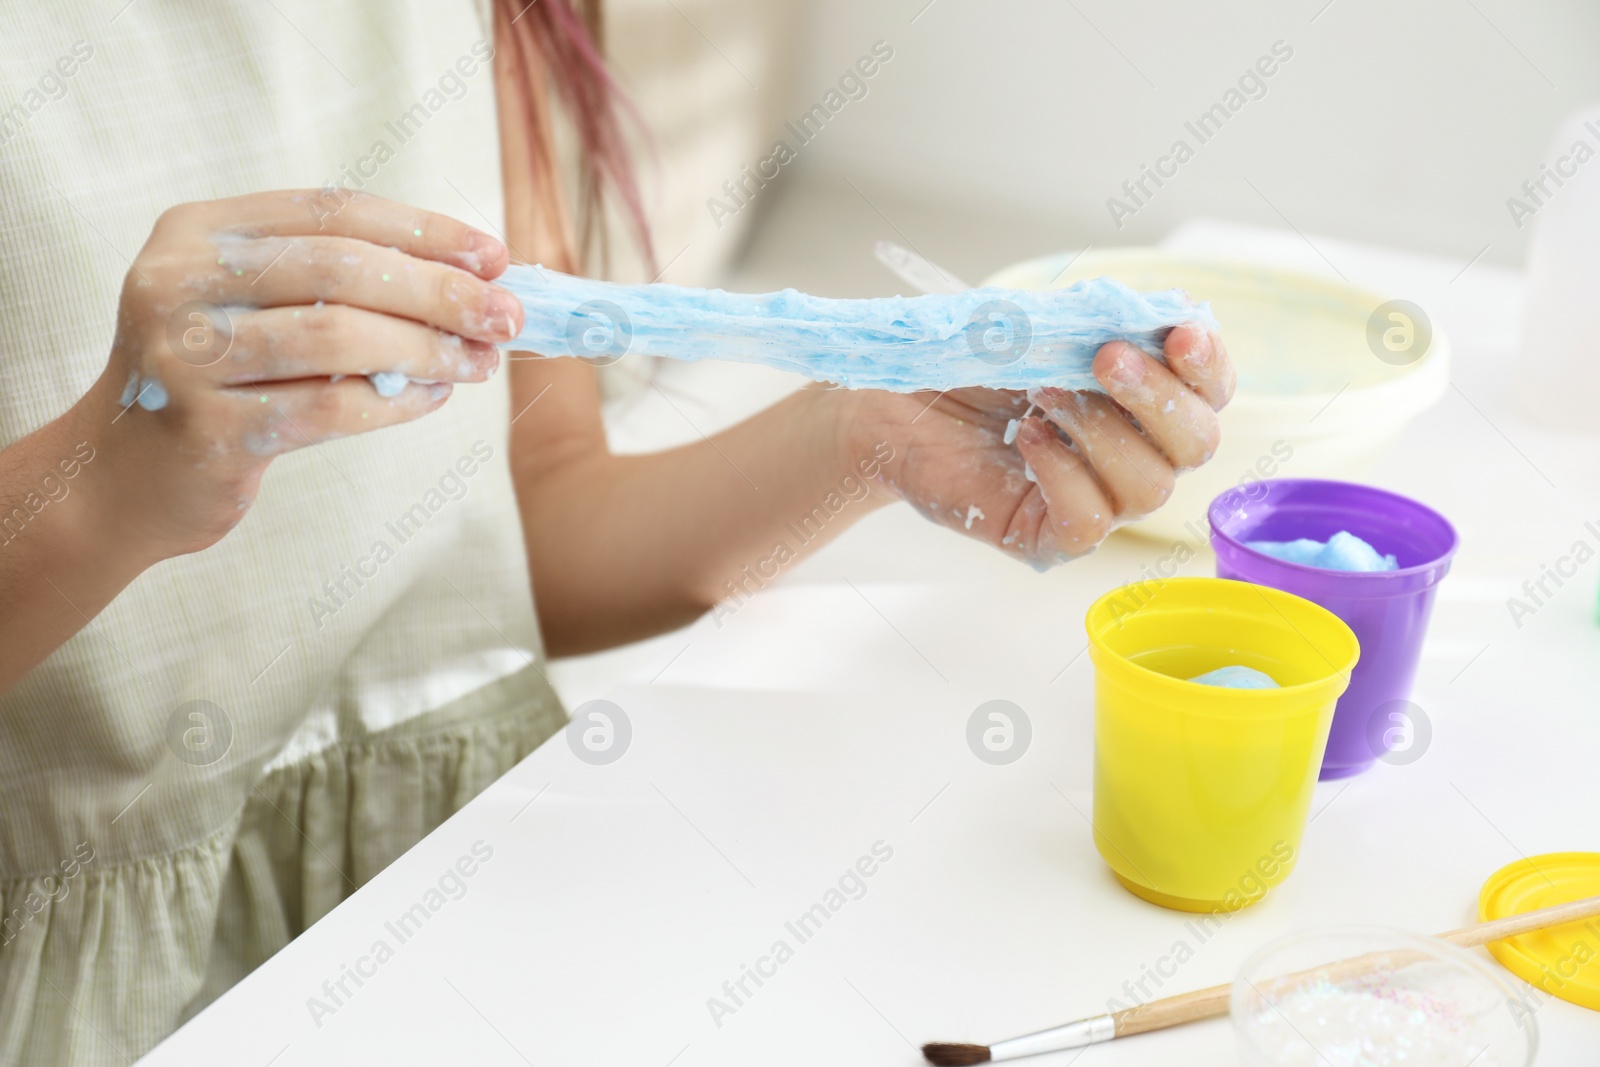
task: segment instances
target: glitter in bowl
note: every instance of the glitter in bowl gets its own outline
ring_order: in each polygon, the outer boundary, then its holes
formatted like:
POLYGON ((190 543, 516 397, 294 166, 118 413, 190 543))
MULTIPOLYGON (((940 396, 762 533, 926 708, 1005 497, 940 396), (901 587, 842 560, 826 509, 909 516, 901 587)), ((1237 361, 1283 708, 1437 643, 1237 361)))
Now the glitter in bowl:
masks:
POLYGON ((1348 929, 1297 935, 1269 947, 1247 962, 1233 986, 1231 1011, 1243 1064, 1253 1067, 1501 1067, 1527 1067, 1538 1048, 1533 1011, 1502 975, 1478 958, 1441 941, 1392 931, 1348 929))

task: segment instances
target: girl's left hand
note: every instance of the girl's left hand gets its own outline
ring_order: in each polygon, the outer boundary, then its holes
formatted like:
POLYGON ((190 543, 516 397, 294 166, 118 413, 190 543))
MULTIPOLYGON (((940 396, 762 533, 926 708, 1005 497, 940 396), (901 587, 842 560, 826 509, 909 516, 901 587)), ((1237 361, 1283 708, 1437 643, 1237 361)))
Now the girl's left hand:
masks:
POLYGON ((888 440, 897 455, 883 467, 883 483, 930 519, 984 541, 1041 568, 1090 553, 1117 524, 1145 516, 1167 501, 1179 472, 1197 467, 1211 458, 1220 436, 1216 414, 1234 394, 1235 374, 1219 336, 1192 324, 1174 328, 1164 342, 1165 365, 1129 344, 1114 341, 1097 351, 1092 371, 1109 395, 1042 389, 1029 394, 968 388, 941 394, 860 392, 849 435, 855 454, 888 440), (1020 419, 1013 445, 1004 442, 1009 421, 1020 419))

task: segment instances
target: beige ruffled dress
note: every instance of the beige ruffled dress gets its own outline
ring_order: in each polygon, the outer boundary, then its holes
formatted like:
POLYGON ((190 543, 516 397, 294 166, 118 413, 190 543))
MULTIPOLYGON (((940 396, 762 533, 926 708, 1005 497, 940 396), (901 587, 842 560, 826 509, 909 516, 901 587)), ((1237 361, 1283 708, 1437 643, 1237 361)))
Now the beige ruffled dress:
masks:
MULTIPOLYGON (((566 718, 545 676, 507 458, 509 398, 503 374, 488 384, 460 387, 443 410, 412 424, 288 454, 272 463, 248 517, 215 547, 156 565, 0 701, 0 1063, 126 1065, 327 912, 558 729, 566 718)), ((27 0, 0 12, 0 445, 9 444, 69 408, 104 368, 122 279, 159 213, 172 204, 282 188, 348 185, 450 214, 494 233, 502 205, 487 5, 466 0, 364 2, 188 0, 27 0)), ((42 505, 71 512, 77 502, 65 476, 42 505)), ((95 463, 92 438, 75 460, 95 463)))

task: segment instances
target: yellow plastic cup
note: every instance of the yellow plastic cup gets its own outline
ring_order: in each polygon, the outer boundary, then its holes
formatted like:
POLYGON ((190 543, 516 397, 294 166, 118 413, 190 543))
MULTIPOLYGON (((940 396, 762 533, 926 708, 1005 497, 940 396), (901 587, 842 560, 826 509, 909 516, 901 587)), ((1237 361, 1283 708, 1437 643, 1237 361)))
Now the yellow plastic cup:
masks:
POLYGON ((1336 702, 1347 686, 1360 649, 1353 631, 1334 614, 1309 601, 1273 588, 1214 578, 1177 578, 1136 583, 1106 594, 1090 608, 1086 620, 1095 684, 1094 835, 1097 849, 1123 885, 1140 897, 1165 907, 1192 912, 1232 912, 1257 901, 1289 875, 1297 858, 1336 702), (1204 685, 1186 680, 1230 664, 1267 672, 1281 688, 1245 690, 1204 685))

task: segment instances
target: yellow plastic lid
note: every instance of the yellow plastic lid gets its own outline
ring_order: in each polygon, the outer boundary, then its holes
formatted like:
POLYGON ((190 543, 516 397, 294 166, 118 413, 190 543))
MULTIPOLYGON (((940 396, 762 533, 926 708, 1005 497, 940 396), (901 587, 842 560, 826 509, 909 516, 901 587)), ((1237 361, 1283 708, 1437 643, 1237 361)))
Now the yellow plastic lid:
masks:
MULTIPOLYGON (((1600 918, 1591 918, 1489 944, 1489 952, 1507 969, 1542 992, 1590 1009, 1600 1011, 1600 918)), ((1600 895, 1600 852, 1565 852, 1534 856, 1508 864, 1490 876, 1480 891, 1479 916, 1484 921, 1600 895)))

